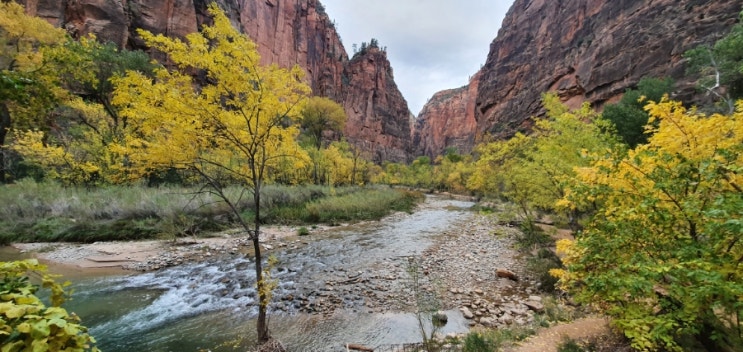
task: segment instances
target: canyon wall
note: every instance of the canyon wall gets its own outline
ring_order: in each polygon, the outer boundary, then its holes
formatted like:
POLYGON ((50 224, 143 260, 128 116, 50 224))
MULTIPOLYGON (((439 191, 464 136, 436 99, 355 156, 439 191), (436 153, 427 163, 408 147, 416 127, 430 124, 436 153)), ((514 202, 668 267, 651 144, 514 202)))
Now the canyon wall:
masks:
POLYGON ((701 44, 710 44, 727 34, 738 18, 741 8, 740 0, 516 0, 508 12, 494 41, 476 84, 471 83, 468 94, 475 95, 475 109, 465 109, 464 104, 471 104, 456 93, 445 91, 435 95, 423 109, 416 122, 416 151, 431 156, 439 155, 446 147, 453 146, 465 151, 473 145, 463 146, 464 141, 480 142, 491 139, 508 138, 518 131, 528 131, 534 120, 530 117, 543 115, 540 99, 542 92, 556 92, 567 105, 574 108, 587 101, 600 110, 605 103, 616 102, 627 88, 634 88, 642 77, 672 77, 677 83, 675 98, 690 102, 699 96, 692 77, 685 76, 684 52, 701 44), (461 121, 476 121, 473 130, 461 127, 464 123, 451 123, 461 121), (473 115, 463 117, 463 110, 473 115))
POLYGON ((672 77, 678 82, 677 99, 690 99, 695 93, 694 83, 685 75, 684 52, 700 44, 713 43, 726 34, 736 22, 741 8, 740 0, 703 1, 699 0, 516 0, 506 16, 496 39, 492 42, 487 60, 483 67, 476 104, 477 136, 508 137, 531 126, 531 116, 543 114, 539 96, 546 91, 556 92, 566 104, 574 108, 586 101, 599 108, 605 103, 617 100, 627 88, 633 88, 642 77, 672 77))
POLYGON ((458 154, 468 154, 474 145, 476 128, 475 107, 479 82, 481 75, 478 71, 470 80, 468 85, 459 88, 446 90, 438 92, 425 104, 415 122, 413 141, 415 155, 424 155, 433 158, 444 153, 447 148, 455 148, 458 154))
MULTIPOLYGON (((264 64, 277 64, 283 67, 299 65, 306 71, 314 94, 328 97, 342 104, 350 117, 343 134, 377 162, 387 161, 404 162, 409 159, 411 147, 410 132, 410 115, 407 104, 396 86, 386 55, 376 55, 361 68, 347 54, 333 23, 318 0, 221 0, 217 2, 235 26, 256 42, 264 64), (375 86, 373 99, 354 97, 356 93, 368 93, 359 89, 375 86)), ((211 0, 130 0, 122 1, 100 0, 19 0, 29 14, 41 17, 58 27, 65 28, 74 38, 93 33, 103 41, 111 41, 123 48, 145 49, 144 43, 137 36, 136 29, 140 28, 174 37, 182 37, 197 30, 209 20, 206 9, 211 0)))
POLYGON ((345 76, 348 82, 343 100, 344 106, 351 107, 347 110, 348 120, 345 130, 345 134, 350 142, 366 152, 365 158, 370 159, 378 163, 385 161, 409 161, 412 154, 410 135, 413 117, 409 110, 407 103, 400 93, 393 78, 392 69, 384 51, 376 47, 372 47, 354 56, 346 66, 345 76), (406 115, 405 119, 397 118, 406 115))

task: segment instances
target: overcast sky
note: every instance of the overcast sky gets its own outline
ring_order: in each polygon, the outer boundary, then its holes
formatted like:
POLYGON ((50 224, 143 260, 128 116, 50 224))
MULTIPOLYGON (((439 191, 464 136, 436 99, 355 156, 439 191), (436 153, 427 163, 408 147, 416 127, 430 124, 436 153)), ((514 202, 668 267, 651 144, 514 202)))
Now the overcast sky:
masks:
POLYGON ((380 46, 387 48, 387 55, 393 68, 395 81, 406 100, 412 113, 417 115, 428 99, 435 93, 441 90, 460 87, 467 84, 469 79, 485 62, 490 44, 497 34, 503 19, 514 0, 321 0, 330 18, 335 21, 337 30, 349 55, 353 55, 353 44, 369 43, 371 38, 376 38, 380 46))

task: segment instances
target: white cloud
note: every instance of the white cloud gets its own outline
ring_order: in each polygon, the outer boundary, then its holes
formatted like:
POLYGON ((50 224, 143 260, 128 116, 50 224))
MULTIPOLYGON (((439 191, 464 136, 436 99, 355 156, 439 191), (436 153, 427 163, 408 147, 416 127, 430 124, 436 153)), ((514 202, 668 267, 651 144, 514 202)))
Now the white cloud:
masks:
POLYGON ((393 68, 396 82, 413 113, 417 114, 428 99, 437 91, 454 88, 467 84, 469 77, 475 73, 486 60, 490 44, 495 37, 505 15, 513 0, 354 0, 321 0, 330 18, 336 22, 338 31, 347 50, 352 55, 352 45, 367 42, 372 38, 378 39, 380 46, 387 48, 387 54, 393 68))

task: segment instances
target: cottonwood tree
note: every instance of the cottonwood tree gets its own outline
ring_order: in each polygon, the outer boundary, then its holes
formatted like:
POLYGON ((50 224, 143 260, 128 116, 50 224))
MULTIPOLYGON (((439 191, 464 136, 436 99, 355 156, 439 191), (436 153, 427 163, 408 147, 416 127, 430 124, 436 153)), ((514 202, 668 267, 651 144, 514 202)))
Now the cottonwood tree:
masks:
POLYGON ((583 203, 566 207, 558 203, 568 192, 568 186, 575 176, 574 168, 589 165, 590 159, 586 158, 586 154, 599 152, 613 147, 617 142, 615 137, 607 132, 611 126, 586 104, 579 109, 571 111, 553 94, 544 94, 543 103, 547 111, 548 118, 537 120, 532 134, 526 135, 518 134, 509 140, 490 143, 478 147, 479 159, 475 162, 474 171, 468 182, 468 187, 475 190, 504 197, 517 204, 527 222, 530 222, 534 211, 539 209, 560 212, 574 213, 583 210, 587 205, 583 203))
POLYGON ((154 66, 145 52, 120 50, 112 43, 101 44, 93 37, 85 37, 77 41, 70 38, 65 43, 46 50, 46 61, 54 68, 62 86, 71 93, 55 111, 58 120, 63 121, 63 127, 58 126, 47 130, 33 130, 17 131, 12 149, 22 155, 25 161, 41 166, 45 172, 45 176, 71 184, 103 182, 112 183, 127 181, 126 174, 120 167, 123 163, 121 156, 111 151, 109 146, 121 142, 130 131, 126 118, 119 116, 119 111, 111 102, 113 94, 112 78, 122 75, 126 70, 136 70, 150 76, 154 66))
MULTIPOLYGON (((44 59, 44 48, 59 45, 64 42, 65 35, 63 30, 54 27, 42 19, 26 15, 22 6, 12 2, 0 2, 0 149, 5 147, 8 134, 11 129, 27 130, 32 129, 46 129, 50 123, 48 116, 63 92, 58 85, 57 76, 44 59)), ((0 182, 5 182, 6 170, 5 150, 0 150, 0 182)))
POLYGON ((326 158, 325 152, 321 151, 323 144, 323 136, 326 131, 338 132, 342 131, 345 125, 347 118, 346 114, 342 106, 328 98, 322 97, 311 97, 301 111, 302 118, 301 126, 308 143, 316 149, 310 152, 313 162, 312 177, 315 184, 322 184, 323 174, 322 165, 326 158))
POLYGON ((578 170, 577 175, 582 182, 571 189, 567 201, 590 200, 599 206, 597 213, 574 242, 558 242, 558 249, 566 253, 563 260, 568 270, 554 272, 561 277, 562 287, 575 294, 578 301, 591 302, 613 317, 616 324, 639 350, 684 350, 678 343, 688 337, 697 338, 708 350, 729 351, 743 349, 740 320, 743 310, 743 189, 743 101, 739 101, 734 114, 708 116, 684 108, 680 102, 664 101, 646 106, 654 123, 649 141, 626 154, 596 158, 592 165, 578 170))
POLYGON ((280 167, 301 168, 306 161, 306 155, 296 142, 299 131, 296 122, 310 89, 303 81, 303 73, 298 67, 282 69, 274 65, 261 67, 255 43, 232 27, 229 20, 214 3, 207 8, 215 24, 201 28, 201 32, 188 35, 183 41, 144 31, 138 31, 147 45, 167 55, 171 69, 162 68, 155 70, 155 80, 134 71, 114 81, 116 87, 112 102, 121 109, 119 113, 135 126, 135 133, 127 137, 127 143, 120 145, 118 152, 124 155, 132 172, 141 175, 162 166, 186 169, 200 176, 208 190, 222 199, 232 211, 252 242, 255 253, 255 272, 259 302, 257 325, 258 340, 262 342, 270 338, 267 322, 267 307, 270 302, 272 285, 263 268, 260 240, 261 189, 272 171, 280 167), (245 186, 245 194, 251 193, 255 209, 252 223, 242 217, 236 200, 229 197, 223 189, 229 181, 245 186), (200 85, 195 82, 194 73, 203 78, 200 85))
POLYGON ((310 98, 304 106, 301 113, 302 117, 301 125, 306 135, 310 138, 310 142, 319 150, 323 145, 323 134, 327 131, 338 132, 342 131, 345 126, 347 118, 346 114, 342 106, 328 98, 315 96, 310 98))

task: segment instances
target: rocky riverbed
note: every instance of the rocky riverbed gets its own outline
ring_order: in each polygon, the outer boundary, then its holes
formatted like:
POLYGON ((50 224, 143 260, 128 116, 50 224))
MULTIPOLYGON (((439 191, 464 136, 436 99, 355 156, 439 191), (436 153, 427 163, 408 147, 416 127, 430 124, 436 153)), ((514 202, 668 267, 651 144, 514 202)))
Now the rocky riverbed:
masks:
POLYGON ((515 324, 522 325, 532 322, 534 312, 542 310, 541 298, 537 294, 536 282, 526 271, 524 257, 512 247, 518 230, 506 225, 499 225, 496 218, 475 214, 474 218, 440 234, 435 243, 418 256, 386 258, 364 271, 348 272, 342 268, 328 268, 325 282, 309 285, 298 284, 295 290, 279 297, 273 308, 280 311, 330 315, 340 309, 373 313, 400 311, 415 312, 420 303, 422 310, 436 309, 441 310, 459 309, 472 326, 500 327, 515 324), (509 274, 499 276, 496 269, 509 274))
MULTIPOLYGON (((385 256, 360 269, 342 265, 324 268, 321 274, 322 280, 297 274, 294 269, 279 264, 275 269, 278 279, 292 281, 276 292, 271 309, 276 313, 303 313, 329 316, 342 310, 369 313, 398 312, 414 312, 419 309, 459 310, 472 326, 500 327, 516 324, 522 325, 532 321, 534 312, 542 309, 535 282, 526 270, 524 257, 514 249, 514 239, 519 230, 499 222, 494 216, 470 213, 460 221, 434 234, 432 244, 418 255, 385 256), (426 307, 416 308, 425 303, 426 307)), ((155 241, 87 244, 17 244, 22 251, 35 251, 38 256, 48 261, 83 267, 122 267, 129 270, 148 271, 199 261, 218 261, 227 256, 242 256, 249 252, 253 245, 238 233, 225 233, 213 238, 171 241, 155 241)), ((332 228, 326 227, 313 229, 311 236, 297 237, 295 227, 266 227, 262 247, 267 254, 291 250, 300 250, 332 228)), ((395 221, 410 215, 398 212, 380 222, 395 221)), ((240 279, 232 279, 235 285, 250 285, 240 279)))

